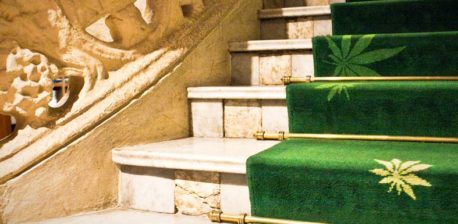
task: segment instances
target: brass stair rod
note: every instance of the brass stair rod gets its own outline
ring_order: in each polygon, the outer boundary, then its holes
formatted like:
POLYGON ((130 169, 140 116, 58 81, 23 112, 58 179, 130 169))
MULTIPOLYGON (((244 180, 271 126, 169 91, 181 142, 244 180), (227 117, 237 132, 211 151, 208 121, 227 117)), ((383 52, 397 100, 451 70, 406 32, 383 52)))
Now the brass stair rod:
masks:
POLYGON ((417 142, 444 143, 458 143, 458 138, 450 137, 433 137, 411 136, 396 136, 374 135, 356 135, 334 134, 317 134, 295 133, 287 133, 283 132, 273 133, 267 133, 263 131, 259 131, 254 135, 257 140, 282 140, 291 138, 314 139, 342 140, 356 140, 379 141, 394 141, 417 142))
POLYGON ((250 224, 248 223, 267 224, 319 224, 317 223, 307 222, 288 220, 280 219, 266 218, 246 215, 246 214, 237 215, 229 214, 222 213, 222 212, 218 210, 215 210, 209 213, 208 212, 208 217, 212 222, 225 223, 250 224))
POLYGON ((297 83, 307 83, 319 81, 322 82, 352 81, 458 81, 458 76, 382 76, 372 77, 374 76, 368 77, 320 77, 306 76, 302 77, 284 76, 282 80, 284 84, 297 83))

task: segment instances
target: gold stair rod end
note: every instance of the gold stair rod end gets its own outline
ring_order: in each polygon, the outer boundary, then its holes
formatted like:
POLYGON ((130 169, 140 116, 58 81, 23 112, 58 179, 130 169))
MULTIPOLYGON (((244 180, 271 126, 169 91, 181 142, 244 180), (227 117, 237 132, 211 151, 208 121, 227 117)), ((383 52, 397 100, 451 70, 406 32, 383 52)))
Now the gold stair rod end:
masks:
POLYGON ((270 218, 266 218, 260 217, 250 216, 246 214, 241 214, 239 215, 222 213, 220 210, 213 210, 215 211, 211 211, 208 215, 209 219, 213 222, 219 222, 239 224, 255 224, 253 223, 260 224, 321 224, 319 223, 303 222, 301 221, 289 220, 270 218))
POLYGON ((291 83, 291 77, 293 76, 288 75, 290 76, 283 76, 281 79, 284 85, 287 85, 291 83))
POLYGON ((293 83, 302 83, 300 82, 310 83, 314 81, 314 77, 309 75, 305 76, 298 77, 288 76, 283 76, 281 80, 282 80, 285 85, 287 85, 293 83))
POLYGON ((264 131, 257 131, 254 135, 254 137, 258 140, 277 140, 281 141, 285 139, 285 132, 281 131, 277 133, 267 133, 264 131))
POLYGON ((257 131, 254 135, 255 139, 260 140, 264 140, 264 137, 265 131, 257 131))
POLYGON ((212 211, 208 213, 208 217, 210 221, 215 222, 221 223, 222 222, 221 217, 222 211, 218 210, 212 210, 212 211))

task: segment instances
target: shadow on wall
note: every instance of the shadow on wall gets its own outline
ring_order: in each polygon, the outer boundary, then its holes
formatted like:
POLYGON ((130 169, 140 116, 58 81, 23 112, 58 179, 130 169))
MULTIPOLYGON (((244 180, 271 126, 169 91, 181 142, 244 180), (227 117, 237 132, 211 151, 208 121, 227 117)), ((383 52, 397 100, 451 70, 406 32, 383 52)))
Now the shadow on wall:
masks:
POLYGON ((2 139, 6 137, 12 133, 14 129, 15 123, 15 119, 7 115, 1 115, 0 113, 0 139, 2 139))

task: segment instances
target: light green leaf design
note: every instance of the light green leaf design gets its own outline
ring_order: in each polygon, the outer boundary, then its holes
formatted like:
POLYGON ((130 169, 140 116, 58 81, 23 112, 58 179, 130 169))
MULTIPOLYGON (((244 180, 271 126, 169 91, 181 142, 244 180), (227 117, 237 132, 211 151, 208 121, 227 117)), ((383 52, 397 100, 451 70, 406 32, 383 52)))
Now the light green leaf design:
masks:
POLYGON ((354 86, 354 84, 342 83, 334 84, 336 83, 329 83, 327 84, 323 84, 316 87, 314 88, 317 89, 329 89, 329 92, 327 96, 327 101, 329 102, 333 99, 334 99, 336 95, 341 95, 342 91, 344 93, 347 100, 350 100, 350 96, 348 90, 348 88, 350 88, 354 86))
POLYGON ((359 76, 380 76, 377 72, 367 67, 356 65, 352 65, 351 67, 354 72, 359 76))
POLYGON ((343 69, 343 66, 339 65, 338 65, 335 70, 334 73, 335 74, 340 75, 343 69))
POLYGON ((375 34, 368 34, 370 35, 365 35, 360 38, 356 43, 354 47, 351 51, 347 58, 351 58, 362 53, 371 43, 373 38, 375 37, 375 34))
POLYGON ((413 173, 414 172, 425 170, 431 167, 433 165, 425 164, 420 164, 420 161, 409 161, 403 162, 398 159, 394 159, 390 161, 378 160, 374 160, 378 163, 386 167, 383 169, 374 169, 368 171, 376 175, 383 177, 379 182, 381 184, 386 184, 390 185, 388 192, 392 192, 394 186, 399 196, 403 192, 412 199, 416 201, 416 196, 412 187, 415 186, 432 187, 431 183, 413 173), (418 167, 410 171, 406 171, 413 167, 418 167))
POLYGON ((327 95, 327 100, 330 101, 333 99, 337 92, 337 90, 340 88, 333 87, 329 92, 328 97, 327 95))
MULTIPOLYGON (((332 54, 327 56, 333 61, 323 61, 326 63, 335 65, 334 76, 381 76, 378 72, 366 66, 367 65, 394 57, 406 49, 406 47, 402 47, 372 50, 368 52, 364 52, 370 45, 376 34, 362 35, 356 42, 352 48, 352 35, 343 35, 340 48, 329 36, 325 37, 329 48, 332 54)), ((351 86, 335 86, 331 87, 328 96, 328 101, 332 100, 337 95, 344 93, 346 97, 349 101, 350 97, 348 90, 351 86)))
POLYGON ((349 60, 350 63, 355 64, 361 65, 370 64, 390 58, 398 54, 403 51, 406 47, 397 47, 399 48, 387 49, 382 49, 376 50, 361 54, 349 60))
POLYGON ((338 84, 329 83, 327 84, 323 84, 316 87, 314 88, 317 89, 329 89, 335 86, 336 85, 338 84))
POLYGON ((326 37, 325 37, 328 43, 328 45, 334 56, 335 56, 340 59, 342 59, 342 53, 340 49, 334 41, 328 36, 326 37))
POLYGON ((333 55, 329 55, 330 58, 336 63, 342 63, 342 60, 337 57, 333 55))
POLYGON ((342 54, 343 58, 346 58, 347 57, 349 52, 350 52, 351 44, 351 35, 344 35, 342 39, 342 44, 341 42, 342 48, 342 54))

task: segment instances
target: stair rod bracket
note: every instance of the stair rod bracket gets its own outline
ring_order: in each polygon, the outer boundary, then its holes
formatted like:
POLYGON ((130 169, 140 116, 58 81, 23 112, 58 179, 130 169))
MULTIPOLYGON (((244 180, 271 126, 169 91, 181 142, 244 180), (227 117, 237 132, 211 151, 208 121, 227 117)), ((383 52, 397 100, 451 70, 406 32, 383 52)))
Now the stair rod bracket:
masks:
POLYGON ((281 219, 267 218, 261 217, 249 216, 246 214, 235 215, 231 214, 226 214, 219 210, 215 210, 208 213, 208 217, 210 221, 220 223, 224 222, 224 223, 247 224, 255 224, 253 223, 261 224, 320 224, 318 223, 304 222, 300 221, 288 220, 281 219))
POLYGON ((258 140, 275 140, 282 141, 286 139, 286 135, 284 131, 280 131, 277 133, 267 133, 264 131, 257 131, 254 135, 254 137, 258 140))

